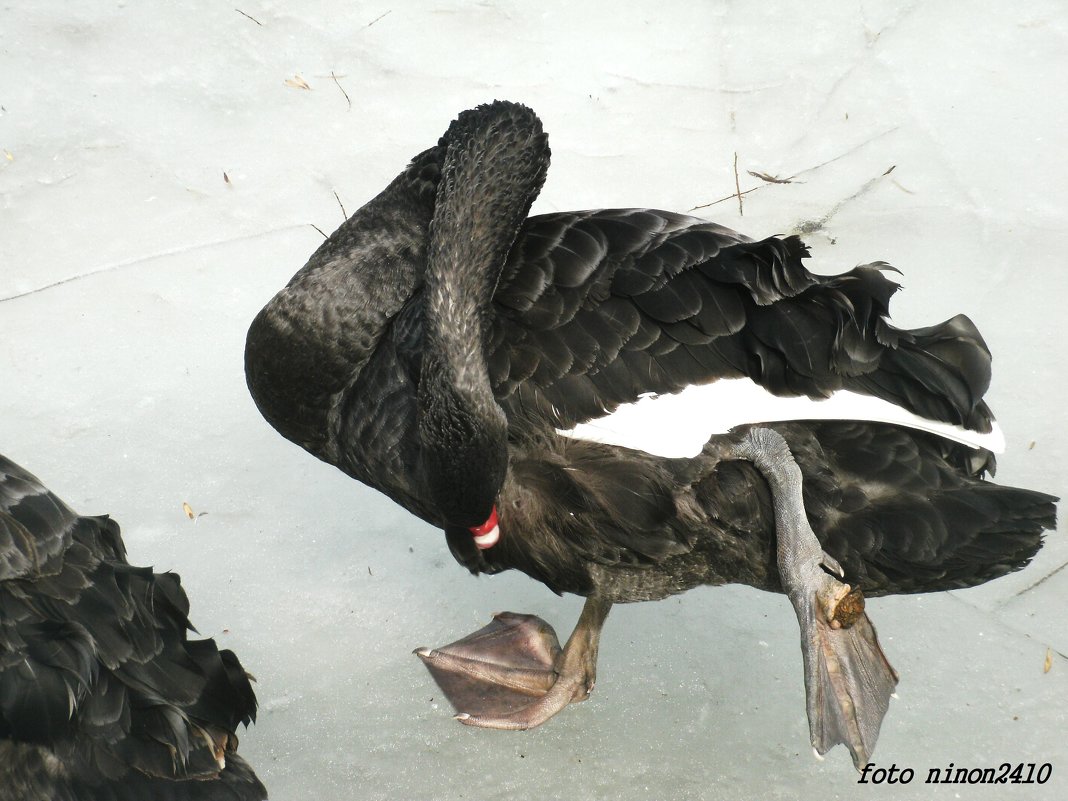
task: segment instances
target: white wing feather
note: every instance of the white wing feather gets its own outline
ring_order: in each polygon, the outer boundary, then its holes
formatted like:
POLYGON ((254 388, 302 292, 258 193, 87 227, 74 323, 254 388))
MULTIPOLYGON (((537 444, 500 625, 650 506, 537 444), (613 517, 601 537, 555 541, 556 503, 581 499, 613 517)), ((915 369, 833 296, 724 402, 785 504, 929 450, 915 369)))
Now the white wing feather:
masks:
POLYGON ((783 398, 773 395, 747 379, 730 379, 702 385, 692 385, 676 393, 644 396, 634 403, 622 405, 609 415, 557 432, 564 436, 626 447, 670 458, 695 457, 712 436, 725 433, 735 426, 750 423, 798 420, 856 420, 896 424, 928 432, 974 448, 985 448, 996 453, 1004 452, 1005 442, 1003 434, 995 421, 992 432, 984 434, 946 423, 926 419, 884 400, 844 390, 824 400, 813 400, 806 397, 783 398))

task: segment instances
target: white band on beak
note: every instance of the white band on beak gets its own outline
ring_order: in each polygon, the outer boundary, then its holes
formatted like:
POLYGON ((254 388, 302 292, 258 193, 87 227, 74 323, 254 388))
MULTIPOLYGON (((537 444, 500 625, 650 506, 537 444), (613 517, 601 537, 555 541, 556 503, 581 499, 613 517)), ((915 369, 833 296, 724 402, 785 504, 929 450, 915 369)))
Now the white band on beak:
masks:
POLYGON ((477 547, 481 549, 487 549, 495 545, 499 540, 499 525, 494 525, 490 530, 482 534, 474 535, 473 539, 477 547))

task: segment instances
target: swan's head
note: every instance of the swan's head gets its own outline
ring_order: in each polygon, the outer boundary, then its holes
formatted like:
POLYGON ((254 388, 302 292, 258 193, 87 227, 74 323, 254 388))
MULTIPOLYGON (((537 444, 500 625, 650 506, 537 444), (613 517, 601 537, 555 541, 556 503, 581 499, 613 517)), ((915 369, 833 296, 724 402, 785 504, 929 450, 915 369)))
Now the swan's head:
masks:
POLYGON ((507 421, 502 411, 492 398, 478 392, 469 393, 452 381, 429 381, 437 385, 431 390, 427 385, 429 376, 424 372, 420 406, 419 431, 422 448, 422 466, 423 480, 430 499, 436 508, 442 525, 472 529, 484 526, 490 519, 506 475, 508 462, 507 421))

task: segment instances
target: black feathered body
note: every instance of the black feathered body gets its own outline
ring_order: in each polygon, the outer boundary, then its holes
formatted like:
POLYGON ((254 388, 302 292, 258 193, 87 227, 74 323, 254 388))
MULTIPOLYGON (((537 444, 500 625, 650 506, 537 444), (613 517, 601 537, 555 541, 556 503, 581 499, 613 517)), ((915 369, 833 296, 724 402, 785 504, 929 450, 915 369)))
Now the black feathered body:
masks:
POLYGON ((189 640, 188 601, 176 575, 128 565, 118 525, 107 517, 80 517, 19 466, 0 456, 0 801, 103 801, 261 799, 267 795, 252 771, 236 754, 236 728, 255 719, 256 702, 248 677, 232 652, 218 649, 212 639, 189 640))
MULTIPOLYGON (((254 320, 245 346, 249 390, 264 416, 283 435, 445 530, 453 556, 475 573, 518 568, 555 589, 621 601, 653 599, 703 583, 741 582, 777 591, 773 522, 767 487, 749 465, 720 462, 711 447, 695 459, 676 459, 564 437, 560 432, 651 393, 668 393, 723 378, 747 377, 775 394, 823 397, 843 388, 889 400, 927 418, 989 431, 991 414, 982 399, 990 380, 990 351, 964 315, 928 328, 901 331, 887 322, 889 299, 897 288, 880 262, 827 278, 812 274, 801 264, 808 252, 796 236, 755 241, 699 218, 648 209, 618 209, 526 216, 548 164, 548 147, 536 116, 521 106, 498 103, 463 113, 436 147, 419 155, 386 190, 342 225, 254 320), (493 498, 499 510, 501 540, 489 550, 479 550, 447 497, 469 494, 493 498), (492 487, 478 470, 499 415, 506 421, 507 464, 492 487)), ((826 548, 870 594, 946 589, 978 583, 1023 565, 1040 545, 1040 531, 1053 523, 1052 498, 983 481, 991 456, 892 425, 795 423, 779 425, 804 473, 808 513, 826 548)))
MULTIPOLYGON (((771 496, 765 481, 749 462, 721 460, 713 445, 695 459, 666 459, 597 443, 562 439, 553 450, 540 443, 529 452, 517 447, 500 517, 509 524, 498 545, 486 551, 470 550, 463 539, 454 546, 478 570, 493 572, 515 566, 558 591, 597 595, 613 602, 656 600, 704 584, 740 583, 781 593, 771 496), (514 526, 523 535, 507 536, 514 526)), ((1040 547, 1043 529, 1052 526, 1052 499, 1046 494, 997 485, 980 477, 971 448, 901 426, 847 421, 801 421, 769 424, 785 438, 803 473, 805 510, 822 547, 842 564, 849 581, 860 585, 868 595, 936 591, 974 586, 1022 567, 1040 547)))

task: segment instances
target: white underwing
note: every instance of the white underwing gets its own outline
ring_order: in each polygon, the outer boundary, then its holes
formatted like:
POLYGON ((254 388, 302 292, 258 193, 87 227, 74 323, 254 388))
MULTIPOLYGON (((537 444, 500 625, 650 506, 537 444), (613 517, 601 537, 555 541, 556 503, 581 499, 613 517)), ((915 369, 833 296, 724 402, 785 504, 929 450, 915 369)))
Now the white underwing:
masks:
POLYGON ((727 379, 708 384, 689 386, 677 393, 657 395, 651 393, 632 403, 623 405, 604 417, 582 423, 569 430, 557 430, 564 436, 626 447, 669 458, 695 457, 712 436, 726 433, 733 427, 743 424, 797 420, 856 420, 896 424, 932 433, 974 448, 985 448, 996 453, 1004 452, 1004 436, 995 422, 990 433, 983 434, 946 423, 926 419, 882 399, 845 390, 837 392, 827 399, 815 400, 805 397, 784 398, 773 395, 747 379, 727 379))

